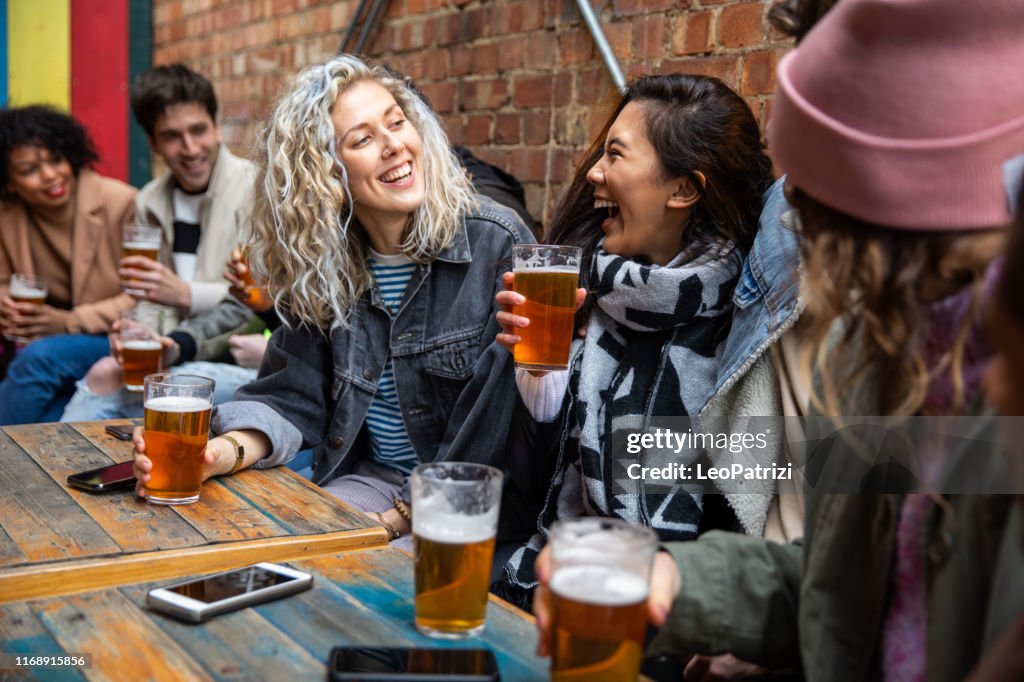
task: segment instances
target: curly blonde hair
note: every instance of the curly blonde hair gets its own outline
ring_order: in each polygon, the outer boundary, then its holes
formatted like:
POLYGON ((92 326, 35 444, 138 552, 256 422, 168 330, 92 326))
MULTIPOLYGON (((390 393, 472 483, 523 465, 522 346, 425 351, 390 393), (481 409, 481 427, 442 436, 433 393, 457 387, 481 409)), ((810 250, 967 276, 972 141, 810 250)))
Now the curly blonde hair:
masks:
POLYGON ((346 171, 336 151, 336 135, 330 112, 339 94, 358 82, 372 80, 389 91, 421 137, 425 196, 423 205, 412 214, 399 247, 403 254, 419 264, 429 262, 453 240, 475 200, 467 175, 454 154, 437 117, 406 80, 383 68, 345 54, 305 69, 297 75, 258 135, 255 156, 259 169, 250 233, 244 236, 250 265, 255 277, 266 285, 282 318, 327 330, 347 326, 350 313, 373 280, 366 264, 367 240, 354 218, 346 171))
POLYGON ((971 327, 982 302, 982 286, 989 261, 982 257, 961 257, 971 241, 986 231, 938 232, 895 230, 863 222, 829 208, 794 188, 789 192, 801 218, 801 245, 805 271, 801 287, 806 304, 805 327, 801 336, 803 370, 815 372, 820 384, 811 391, 812 406, 824 415, 837 416, 851 413, 841 397, 852 394, 859 381, 870 371, 874 378, 872 398, 883 415, 906 416, 917 414, 924 404, 931 379, 948 371, 953 389, 952 406, 954 414, 964 407, 966 386, 963 377, 964 354, 971 327), (969 287, 971 291, 971 305, 945 352, 934 366, 928 367, 923 353, 927 324, 927 304, 969 287), (844 318, 843 338, 837 343, 828 342, 835 320, 844 318))

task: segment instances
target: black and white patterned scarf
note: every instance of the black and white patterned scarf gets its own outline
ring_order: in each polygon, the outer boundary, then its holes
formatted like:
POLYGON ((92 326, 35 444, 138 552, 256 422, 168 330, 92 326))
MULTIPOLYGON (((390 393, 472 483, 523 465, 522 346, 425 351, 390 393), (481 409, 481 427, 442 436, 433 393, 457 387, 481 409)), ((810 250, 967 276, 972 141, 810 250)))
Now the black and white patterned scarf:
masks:
MULTIPOLYGON (((634 487, 623 486, 628 465, 636 460, 612 451, 613 434, 645 429, 651 417, 696 415, 710 397, 715 384, 719 356, 731 324, 732 296, 743 258, 730 241, 701 249, 698 254, 685 250, 664 267, 640 263, 599 250, 594 259, 591 294, 596 300, 584 340, 575 347, 567 397, 562 410, 563 427, 556 470, 538 526, 540 532, 512 556, 505 568, 508 583, 519 588, 534 588, 533 561, 545 542, 550 525, 557 519, 584 516, 616 517, 654 528, 663 541, 695 538, 701 513, 702 498, 698 492, 679 490, 669 494, 646 495, 639 480, 634 487)), ((497 590, 515 601, 523 602, 496 583, 497 590)))

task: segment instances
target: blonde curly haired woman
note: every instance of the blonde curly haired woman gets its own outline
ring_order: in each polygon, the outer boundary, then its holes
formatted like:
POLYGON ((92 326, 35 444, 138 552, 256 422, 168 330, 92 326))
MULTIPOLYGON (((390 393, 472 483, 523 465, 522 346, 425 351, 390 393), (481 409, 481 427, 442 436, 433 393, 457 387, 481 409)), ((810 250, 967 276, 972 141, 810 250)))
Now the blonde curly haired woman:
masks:
MULTIPOLYGON (((474 193, 434 113, 403 78, 345 54, 300 72, 279 102, 260 139, 257 162, 261 169, 248 251, 253 273, 267 285, 285 325, 272 336, 257 380, 237 392, 235 401, 216 408, 212 439, 206 452, 204 476, 232 473, 245 466, 264 468, 288 462, 300 448, 316 447, 313 481, 380 522, 394 539, 408 533, 409 471, 420 462, 448 458, 500 465, 515 394, 511 365, 498 348, 489 348, 498 330, 492 304, 515 243, 533 239, 516 213, 474 193)), ((141 432, 136 439, 136 470, 142 495, 151 467, 141 432)))

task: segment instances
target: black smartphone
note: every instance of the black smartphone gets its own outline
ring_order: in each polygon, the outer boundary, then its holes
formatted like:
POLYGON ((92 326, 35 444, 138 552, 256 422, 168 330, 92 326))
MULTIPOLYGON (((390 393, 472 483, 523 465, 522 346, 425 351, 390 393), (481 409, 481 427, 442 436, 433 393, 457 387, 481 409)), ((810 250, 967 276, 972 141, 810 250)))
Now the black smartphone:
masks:
POLYGON ((487 649, 345 647, 336 647, 331 650, 328 665, 328 682, 499 682, 500 675, 494 653, 487 649))
POLYGON ((150 607, 188 622, 200 623, 215 615, 239 609, 295 593, 310 588, 313 583, 312 575, 286 566, 270 563, 261 563, 242 568, 150 590, 147 594, 147 603, 150 607))
POLYGON ((133 460, 69 475, 67 479, 67 485, 91 492, 103 492, 133 488, 136 482, 132 467, 133 460))
POLYGON ((120 440, 126 441, 130 441, 132 440, 135 427, 131 425, 108 425, 104 428, 106 433, 120 440))

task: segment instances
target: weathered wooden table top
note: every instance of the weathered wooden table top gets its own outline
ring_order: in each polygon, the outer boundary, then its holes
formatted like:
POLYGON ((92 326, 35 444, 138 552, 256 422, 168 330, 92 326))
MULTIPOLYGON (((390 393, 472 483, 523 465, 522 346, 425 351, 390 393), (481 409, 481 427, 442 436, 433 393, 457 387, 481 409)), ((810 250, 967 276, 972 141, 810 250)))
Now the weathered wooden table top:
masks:
POLYGON ((145 592, 160 583, 137 584, 76 595, 0 604, 0 650, 5 654, 91 654, 91 669, 21 668, 15 673, 24 679, 111 680, 325 680, 328 654, 333 646, 425 646, 488 647, 496 653, 503 682, 547 680, 548 661, 535 656, 537 633, 530 616, 493 597, 488 607, 486 629, 481 638, 450 644, 423 637, 414 629, 413 562, 407 554, 388 548, 325 556, 288 563, 294 567, 314 574, 314 588, 283 599, 215 617, 203 625, 188 625, 145 608, 145 592))
POLYGON ((361 513, 350 508, 285 467, 266 470, 251 470, 205 482, 198 503, 181 506, 158 506, 139 501, 131 490, 94 494, 67 487, 67 475, 131 459, 131 444, 106 435, 103 428, 109 423, 130 423, 122 420, 112 422, 52 423, 0 428, 0 602, 86 590, 227 569, 262 561, 279 561, 358 548, 387 545, 386 532, 361 513))

